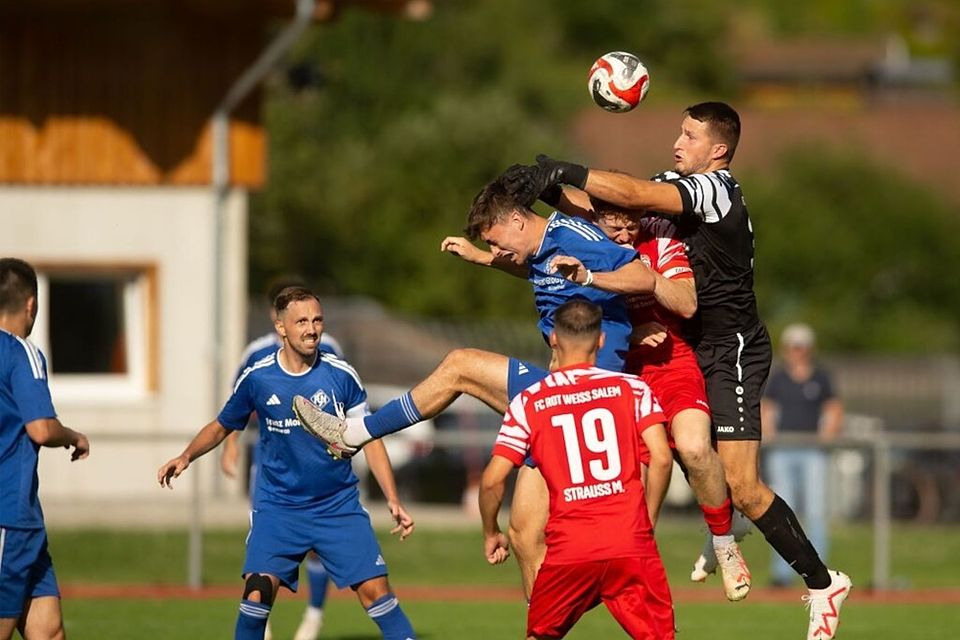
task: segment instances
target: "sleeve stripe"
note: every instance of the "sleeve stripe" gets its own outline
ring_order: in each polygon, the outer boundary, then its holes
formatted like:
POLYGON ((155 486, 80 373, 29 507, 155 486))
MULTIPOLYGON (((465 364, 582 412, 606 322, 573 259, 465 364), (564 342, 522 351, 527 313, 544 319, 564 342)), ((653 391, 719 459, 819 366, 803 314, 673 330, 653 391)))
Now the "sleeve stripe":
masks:
POLYGON ((345 361, 340 359, 331 354, 328 360, 332 366, 342 370, 349 374, 354 380, 358 386, 362 389, 363 385, 358 374, 354 368, 345 361))
POLYGON ((600 242, 604 238, 597 231, 588 225, 572 219, 558 218, 556 221, 557 226, 561 226, 567 228, 588 240, 600 242))
POLYGON ((733 205, 730 195, 732 186, 723 172, 715 172, 710 174, 694 174, 679 180, 676 184, 683 186, 690 196, 692 210, 707 223, 716 223, 729 213, 733 205))
POLYGON ((235 393, 243 381, 252 371, 271 365, 275 359, 275 354, 271 354, 255 363, 254 365, 246 368, 238 378, 233 388, 233 393, 235 393))
POLYGON ((38 352, 35 346, 27 341, 17 336, 14 336, 24 349, 31 367, 34 378, 35 379, 41 380, 45 378, 44 369, 38 352))

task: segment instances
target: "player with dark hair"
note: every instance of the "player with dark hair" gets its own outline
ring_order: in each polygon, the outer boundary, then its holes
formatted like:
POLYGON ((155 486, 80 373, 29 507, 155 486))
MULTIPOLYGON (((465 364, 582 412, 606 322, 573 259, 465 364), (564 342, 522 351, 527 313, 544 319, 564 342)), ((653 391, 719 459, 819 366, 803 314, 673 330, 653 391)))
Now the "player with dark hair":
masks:
MULTIPOLYGON (((318 349, 323 328, 323 313, 318 297, 306 288, 292 287, 283 290, 275 300, 276 328, 284 347, 245 370, 219 416, 200 430, 182 453, 158 468, 159 485, 168 486, 198 458, 219 445, 230 431, 244 429, 251 414, 256 411, 260 424, 262 450, 243 575, 245 584, 235 631, 236 640, 261 639, 280 584, 296 592, 300 562, 310 549, 317 552, 338 588, 350 586, 385 638, 403 640, 415 635, 387 580, 387 569, 367 513, 359 503, 358 480, 350 465, 325 456, 322 445, 302 430, 291 409, 293 396, 304 393, 321 409, 357 417, 367 412, 366 393, 354 369, 344 361, 318 349)), ((364 448, 370 468, 383 492, 401 540, 412 532, 415 524, 398 500, 393 473, 382 441, 364 448)))
MULTIPOLYGON (((674 149, 675 171, 663 175, 658 181, 643 180, 629 175, 593 169, 540 156, 537 164, 515 174, 512 189, 521 200, 531 200, 557 184, 571 184, 594 196, 626 208, 650 210, 673 218, 687 243, 697 286, 699 326, 694 343, 698 360, 705 377, 713 421, 713 432, 735 507, 754 523, 773 548, 801 575, 810 591, 804 598, 810 605, 808 640, 833 639, 839 620, 839 611, 852 586, 849 577, 838 571, 826 569, 791 508, 765 485, 759 476, 760 400, 772 357, 769 335, 759 317, 753 287, 754 235, 741 187, 728 170, 741 135, 739 114, 726 103, 706 102, 686 108, 674 149)), ((584 282, 589 278, 589 267, 567 272, 575 281, 584 282)), ((594 286, 605 287, 605 279, 595 278, 594 286)))
MULTIPOLYGON (((616 371, 622 370, 632 329, 622 293, 654 292, 659 276, 639 260, 635 250, 612 243, 594 224, 556 212, 547 219, 539 216, 507 190, 503 176, 485 186, 474 199, 468 218, 467 235, 486 241, 491 251, 480 250, 463 237, 447 237, 440 249, 480 265, 493 267, 528 279, 533 286, 535 303, 540 315, 539 326, 546 341, 552 328, 553 312, 560 304, 573 298, 587 299, 599 305, 603 311, 602 323, 606 339, 598 354, 598 366, 616 371), (574 283, 555 272, 553 262, 562 255, 576 255, 598 273, 616 270, 618 291, 614 293, 574 283)), ((546 371, 529 363, 486 352, 462 363, 460 354, 447 358, 435 372, 414 389, 366 418, 342 420, 311 408, 307 399, 297 399, 294 404, 302 425, 327 443, 334 456, 350 456, 367 441, 393 433, 440 412, 462 392, 474 395, 501 413, 510 397, 546 375, 546 371)), ((525 467, 518 477, 512 512, 517 554, 527 591, 543 556, 542 538, 545 510, 532 507, 542 501, 536 487, 542 486, 533 467, 525 467)), ((658 467, 665 463, 657 456, 657 467, 648 490, 654 496, 665 493, 670 471, 658 467)))
POLYGON ((72 447, 71 460, 85 459, 89 453, 89 442, 85 435, 63 425, 57 418, 48 387, 46 358, 27 338, 31 334, 38 312, 38 288, 36 272, 27 262, 15 258, 1 258, 0 263, 0 640, 9 640, 16 629, 25 638, 65 638, 58 585, 49 551, 44 519, 38 495, 39 480, 37 471, 39 447, 72 447))
MULTIPOLYGON (((732 601, 742 600, 749 594, 751 578, 734 535, 731 505, 721 462, 711 443, 711 421, 704 380, 692 348, 682 334, 681 322, 693 316, 697 307, 695 283, 684 245, 670 220, 619 207, 569 188, 554 195, 559 208, 592 219, 612 241, 636 249, 642 261, 664 277, 658 283, 658 296, 643 294, 628 296, 627 301, 634 333, 624 372, 639 375, 652 389, 668 418, 668 432, 711 534, 709 548, 704 550, 704 566, 720 567, 725 594, 732 601)), ((579 267, 578 259, 569 256, 560 262, 579 267)))
POLYGON ((663 433, 665 417, 648 386, 637 377, 597 368, 594 363, 604 340, 600 325, 601 309, 587 301, 571 300, 557 308, 550 340, 559 367, 546 378, 537 382, 512 399, 481 483, 480 500, 485 555, 491 564, 503 563, 509 555, 509 543, 496 522, 509 474, 532 453, 546 481, 549 494, 549 517, 546 529, 547 554, 534 583, 527 619, 527 638, 562 638, 583 614, 602 602, 632 638, 647 640, 672 640, 675 636, 672 600, 645 503, 639 460, 642 437, 651 429, 663 433))
MULTIPOLYGON (((308 603, 292 640, 316 640, 323 625, 324 608, 330 581, 327 571, 315 553, 309 552, 305 563, 308 580, 308 603)), ((255 493, 260 454, 259 441, 259 432, 256 426, 256 415, 249 420, 254 429, 231 432, 224 441, 220 462, 222 471, 229 477, 236 477, 241 453, 239 443, 242 433, 252 433, 254 442, 250 449, 249 474, 249 492, 251 496, 255 493)), ((282 339, 274 327, 270 332, 251 341, 244 350, 234 383, 238 380, 245 370, 264 358, 276 353, 283 345, 282 339)), ((275 326, 277 317, 274 301, 281 291, 289 287, 306 287, 305 280, 296 276, 281 276, 270 281, 266 292, 271 326, 275 326)), ((337 340, 324 331, 321 335, 318 349, 344 360, 343 352, 337 340)), ((268 625, 264 640, 269 640, 272 635, 268 625)))

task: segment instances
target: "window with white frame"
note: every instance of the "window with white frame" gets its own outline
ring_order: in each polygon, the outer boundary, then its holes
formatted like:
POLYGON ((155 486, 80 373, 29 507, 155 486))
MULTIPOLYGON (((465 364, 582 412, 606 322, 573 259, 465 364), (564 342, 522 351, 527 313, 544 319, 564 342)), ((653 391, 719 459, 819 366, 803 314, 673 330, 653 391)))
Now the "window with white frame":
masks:
POLYGON ((155 359, 153 352, 155 269, 150 266, 99 266, 95 265, 45 266, 41 264, 38 268, 39 315, 31 338, 47 356, 51 387, 57 399, 100 402, 111 399, 123 400, 141 397, 153 388, 155 359))

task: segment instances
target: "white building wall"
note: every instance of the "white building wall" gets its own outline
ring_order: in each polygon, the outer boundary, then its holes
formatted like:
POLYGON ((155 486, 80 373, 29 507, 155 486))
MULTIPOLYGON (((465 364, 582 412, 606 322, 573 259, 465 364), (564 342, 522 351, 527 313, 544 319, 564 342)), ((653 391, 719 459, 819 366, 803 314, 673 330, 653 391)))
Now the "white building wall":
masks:
MULTIPOLYGON (((215 416, 227 394, 245 337, 247 200, 245 192, 234 190, 227 202, 223 223, 222 352, 219 390, 215 393, 214 268, 214 194, 209 188, 20 188, 0 187, 0 255, 20 257, 36 264, 154 264, 157 270, 156 323, 157 389, 126 393, 86 392, 60 375, 50 378, 54 403, 63 422, 86 433, 91 441, 91 458, 71 465, 66 451, 47 449, 40 456, 41 492, 45 500, 101 499, 184 500, 188 495, 187 477, 181 479, 181 492, 160 491, 155 478, 159 465, 180 452, 192 436, 215 416)), ((209 494, 221 485, 234 494, 240 492, 237 483, 221 483, 216 452, 187 472, 199 475, 202 494, 209 494)))

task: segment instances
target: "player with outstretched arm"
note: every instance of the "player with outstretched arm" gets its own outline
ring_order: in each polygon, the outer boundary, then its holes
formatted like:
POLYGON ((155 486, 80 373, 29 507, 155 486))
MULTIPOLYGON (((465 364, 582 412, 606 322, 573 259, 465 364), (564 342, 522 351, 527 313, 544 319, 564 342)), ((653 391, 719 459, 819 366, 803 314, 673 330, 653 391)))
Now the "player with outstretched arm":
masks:
MULTIPOLYGON (((758 312, 754 290, 754 231, 741 187, 729 170, 741 134, 740 114, 723 102, 705 102, 686 108, 673 151, 675 171, 666 173, 658 182, 541 157, 515 182, 518 191, 534 198, 556 184, 570 184, 594 196, 622 207, 652 211, 673 218, 688 246, 697 286, 699 327, 695 339, 696 356, 704 375, 713 419, 713 432, 734 505, 758 527, 768 542, 804 580, 810 592, 803 598, 809 605, 808 640, 831 640, 838 626, 840 609, 853 584, 845 573, 827 569, 807 537, 793 510, 762 481, 759 472, 761 396, 773 357, 769 336, 758 312)), ((598 274, 594 286, 605 287, 616 278, 616 274, 598 274)), ((576 269, 569 275, 581 283, 589 277, 588 267, 576 269)))
MULTIPOLYGON (((220 444, 232 430, 243 429, 254 410, 260 422, 262 454, 242 575, 245 583, 235 630, 235 640, 261 640, 280 584, 296 591, 299 565, 310 549, 317 552, 338 588, 352 587, 361 604, 387 640, 405 640, 416 636, 387 580, 387 568, 368 516, 359 501, 358 480, 349 463, 330 459, 323 446, 300 428, 291 407, 294 395, 306 395, 325 411, 361 415, 367 412, 366 393, 356 373, 347 362, 318 350, 323 327, 323 314, 318 296, 306 288, 293 287, 283 290, 275 299, 276 328, 284 347, 245 370, 219 416, 201 430, 182 453, 158 468, 158 484, 168 487, 195 460, 220 444)), ((397 526, 392 530, 403 539, 412 532, 415 525, 398 500, 392 471, 383 443, 364 449, 371 469, 382 490, 397 526)))

